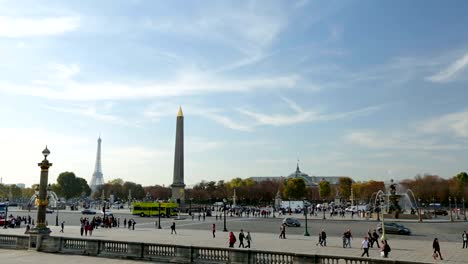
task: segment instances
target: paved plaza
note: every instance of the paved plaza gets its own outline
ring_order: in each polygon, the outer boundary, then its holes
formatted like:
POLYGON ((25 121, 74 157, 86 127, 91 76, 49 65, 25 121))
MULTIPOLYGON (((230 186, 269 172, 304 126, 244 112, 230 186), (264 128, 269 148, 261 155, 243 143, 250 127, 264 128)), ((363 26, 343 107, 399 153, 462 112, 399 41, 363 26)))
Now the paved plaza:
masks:
MULTIPOLYGON (((208 247, 228 247, 227 240, 227 233, 222 232, 222 224, 218 221, 218 230, 216 234, 216 238, 213 238, 209 228, 205 230, 177 229, 177 235, 171 235, 167 226, 161 229, 142 227, 137 226, 135 230, 129 230, 125 228, 98 229, 93 232, 93 236, 87 238, 167 244, 190 245, 208 247)), ((300 253, 334 255, 353 256, 361 256, 360 243, 363 237, 355 233, 352 248, 342 248, 342 241, 341 237, 335 236, 329 236, 327 240, 327 247, 321 247, 316 245, 317 241, 317 237, 314 233, 309 237, 298 235, 287 234, 287 240, 278 239, 278 235, 274 233, 256 233, 254 229, 250 229, 253 238, 252 249, 274 251, 279 251, 300 253)), ((389 242, 392 249, 389 259, 415 261, 422 262, 433 263, 432 254, 432 241, 428 240, 424 240, 391 238, 389 242)), ((461 249, 461 244, 456 242, 448 242, 441 239, 441 246, 444 259, 443 263, 465 263, 468 258, 468 249, 461 249)), ((52 236, 80 237, 79 232, 79 226, 66 226, 65 233, 60 233, 58 227, 52 226, 52 236)), ((24 234, 24 228, 18 229, 0 229, 0 234, 24 234)), ((380 251, 375 248, 370 250, 370 256, 374 258, 380 258, 380 251)), ((190 224, 187 220, 185 223, 181 222, 177 222, 181 227, 190 224)), ((244 223, 247 229, 249 226, 249 221, 245 219, 244 223)), ((236 235, 240 232, 236 230, 236 235)))

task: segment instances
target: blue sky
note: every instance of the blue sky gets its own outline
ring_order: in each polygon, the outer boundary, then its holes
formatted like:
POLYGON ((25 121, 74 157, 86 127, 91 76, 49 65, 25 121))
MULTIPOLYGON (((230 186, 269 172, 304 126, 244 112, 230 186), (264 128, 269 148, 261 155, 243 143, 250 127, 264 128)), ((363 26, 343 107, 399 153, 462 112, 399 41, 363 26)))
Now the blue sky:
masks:
POLYGON ((185 116, 185 180, 188 185, 204 180, 227 180, 238 177, 287 175, 294 170, 299 157, 302 171, 312 175, 351 176, 356 180, 409 178, 419 173, 434 173, 447 178, 467 169, 468 139, 468 31, 468 3, 464 1, 109 1, 0 1, 0 139, 3 183, 33 183, 40 181, 38 163, 46 143, 52 152, 51 182, 62 171, 71 171, 90 181, 94 166, 97 137, 101 134, 103 141, 103 169, 105 180, 120 178, 148 185, 161 184, 169 185, 172 180, 175 124, 178 107, 182 106, 185 116))

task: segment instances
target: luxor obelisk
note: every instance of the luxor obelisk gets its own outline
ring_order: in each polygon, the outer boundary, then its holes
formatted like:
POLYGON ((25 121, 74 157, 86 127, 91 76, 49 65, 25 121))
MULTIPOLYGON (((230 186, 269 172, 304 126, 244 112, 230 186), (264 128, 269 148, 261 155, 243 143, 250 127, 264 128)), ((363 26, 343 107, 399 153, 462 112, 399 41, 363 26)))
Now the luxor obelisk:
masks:
POLYGON ((180 106, 177 118, 176 130, 175 151, 174 165, 173 184, 171 185, 172 191, 172 200, 180 203, 184 201, 185 195, 184 172, 184 132, 183 125, 184 119, 182 109, 180 106))

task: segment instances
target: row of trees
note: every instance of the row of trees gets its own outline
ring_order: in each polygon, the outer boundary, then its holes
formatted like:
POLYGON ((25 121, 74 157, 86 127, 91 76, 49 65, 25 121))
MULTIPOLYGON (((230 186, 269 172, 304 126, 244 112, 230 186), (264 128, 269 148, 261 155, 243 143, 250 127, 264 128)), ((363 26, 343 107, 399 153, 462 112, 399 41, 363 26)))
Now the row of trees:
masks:
MULTIPOLYGON (((376 192, 380 190, 385 191, 384 182, 380 181, 354 182, 350 177, 341 177, 337 184, 333 185, 326 181, 319 182, 318 187, 307 187, 303 179, 299 178, 291 178, 280 181, 269 180, 258 182, 248 179, 235 178, 227 182, 222 180, 217 182, 213 181, 207 182, 203 181, 186 190, 186 198, 198 203, 220 201, 224 198, 232 199, 235 190, 238 203, 243 204, 271 204, 278 193, 283 200, 292 199, 296 200, 304 198, 313 201, 331 200, 338 198, 345 200, 355 199, 355 201, 368 202, 376 192)), ((449 197, 457 197, 459 201, 463 198, 468 198, 468 173, 462 172, 449 179, 445 179, 435 175, 418 175, 413 179, 407 179, 399 182, 404 191, 409 188, 414 192, 416 199, 420 198, 424 202, 441 201, 445 203, 449 197)), ((130 192, 132 198, 140 200, 146 198, 168 200, 171 195, 171 189, 160 185, 142 187, 142 185, 120 179, 115 179, 107 183, 99 190, 93 194, 93 198, 100 198, 104 192, 106 198, 112 194, 116 200, 126 201, 130 192)), ((57 183, 51 185, 51 189, 56 192, 58 196, 68 199, 80 197, 89 197, 91 191, 85 179, 78 177, 72 172, 62 172, 57 179, 57 183)), ((19 198, 30 199, 38 185, 34 185, 30 188, 20 188, 15 185, 8 185, 0 184, 0 199, 10 199, 19 200, 19 198)))

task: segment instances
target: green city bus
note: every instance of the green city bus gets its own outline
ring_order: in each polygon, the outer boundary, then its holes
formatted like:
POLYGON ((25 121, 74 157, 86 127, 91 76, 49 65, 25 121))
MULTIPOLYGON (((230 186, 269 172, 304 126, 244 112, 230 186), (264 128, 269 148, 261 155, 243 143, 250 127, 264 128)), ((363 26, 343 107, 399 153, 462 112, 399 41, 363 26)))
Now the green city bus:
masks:
POLYGON ((177 210, 175 210, 179 207, 177 203, 171 202, 133 202, 132 205, 132 214, 134 215, 138 215, 142 217, 147 216, 158 216, 160 212, 162 217, 178 216, 177 215, 177 210))

